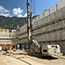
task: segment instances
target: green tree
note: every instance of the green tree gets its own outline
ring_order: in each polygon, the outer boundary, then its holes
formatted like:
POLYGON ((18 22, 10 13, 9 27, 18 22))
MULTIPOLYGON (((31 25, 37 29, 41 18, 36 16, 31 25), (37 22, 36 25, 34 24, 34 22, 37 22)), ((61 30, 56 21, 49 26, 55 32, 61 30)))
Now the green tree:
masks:
POLYGON ((46 9, 43 11, 46 12, 48 10, 46 9))

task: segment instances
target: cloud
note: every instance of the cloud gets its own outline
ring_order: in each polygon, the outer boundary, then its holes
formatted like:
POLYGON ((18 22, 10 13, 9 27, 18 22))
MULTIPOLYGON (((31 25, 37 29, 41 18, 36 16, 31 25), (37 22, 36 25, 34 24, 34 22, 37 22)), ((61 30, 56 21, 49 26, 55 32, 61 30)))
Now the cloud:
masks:
MULTIPOLYGON (((22 10, 19 6, 18 8, 14 8, 13 10, 13 14, 18 17, 27 17, 27 13, 26 13, 23 15, 22 16, 23 8, 22 10)), ((4 6, 0 6, 0 16, 2 16, 9 17, 7 16, 12 17, 14 17, 10 15, 10 11, 4 8, 4 6)))
POLYGON ((2 6, 0 6, 0 15, 3 16, 8 17, 10 15, 9 10, 7 10, 2 6))
POLYGON ((24 13, 26 14, 22 17, 27 17, 27 13, 24 13))
POLYGON ((24 16, 20 14, 16 16, 19 17, 27 17, 27 13, 26 12, 24 16))
POLYGON ((2 6, 0 6, 0 13, 6 13, 10 11, 8 10, 7 10, 2 6))
POLYGON ((20 13, 17 17, 23 17, 20 13))
POLYGON ((22 14, 23 12, 23 8, 22 10, 19 6, 18 8, 14 8, 13 10, 13 14, 20 18, 21 17, 27 17, 27 13, 26 12, 23 16, 22 14))
POLYGON ((14 8, 13 10, 13 14, 18 15, 22 13, 23 11, 19 6, 18 8, 14 8))
POLYGON ((9 17, 14 17, 10 15, 9 17))
POLYGON ((2 16, 8 17, 10 14, 2 14, 4 13, 0 14, 2 16))

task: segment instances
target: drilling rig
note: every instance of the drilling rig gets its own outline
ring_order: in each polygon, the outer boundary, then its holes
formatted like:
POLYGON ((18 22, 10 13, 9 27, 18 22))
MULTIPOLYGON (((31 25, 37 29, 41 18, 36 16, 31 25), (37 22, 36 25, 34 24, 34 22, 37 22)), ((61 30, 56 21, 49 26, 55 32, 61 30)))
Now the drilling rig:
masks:
POLYGON ((30 5, 29 0, 27 0, 27 4, 26 2, 27 6, 27 29, 28 43, 28 53, 31 54, 35 55, 36 54, 41 57, 42 56, 54 56, 52 57, 59 55, 63 55, 60 51, 60 46, 56 44, 51 43, 53 44, 44 44, 43 42, 43 45, 41 45, 37 42, 38 41, 34 39, 36 38, 32 37, 32 12, 30 12, 30 5))

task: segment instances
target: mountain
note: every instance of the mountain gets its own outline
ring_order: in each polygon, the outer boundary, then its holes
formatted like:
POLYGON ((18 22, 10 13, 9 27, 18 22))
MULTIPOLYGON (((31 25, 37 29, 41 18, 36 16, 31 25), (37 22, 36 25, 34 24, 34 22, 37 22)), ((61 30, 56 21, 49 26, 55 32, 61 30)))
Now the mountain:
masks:
POLYGON ((0 16, 0 28, 7 29, 16 29, 18 24, 21 28, 22 26, 22 25, 26 24, 26 22, 27 18, 22 18, 12 17, 8 17, 0 16))
MULTIPOLYGON (((14 17, 8 17, 0 16, 0 28, 5 29, 16 29, 18 24, 20 28, 21 27, 25 24, 27 23, 27 18, 26 17, 22 18, 24 17, 20 18, 14 17)), ((38 15, 34 16, 33 15, 33 19, 38 16, 38 15)))

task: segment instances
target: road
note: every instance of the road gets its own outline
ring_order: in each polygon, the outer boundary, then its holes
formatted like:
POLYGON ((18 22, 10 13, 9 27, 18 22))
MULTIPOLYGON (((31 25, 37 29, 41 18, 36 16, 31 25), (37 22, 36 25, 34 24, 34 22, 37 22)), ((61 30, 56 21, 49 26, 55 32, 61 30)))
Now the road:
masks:
POLYGON ((10 52, 10 54, 8 55, 6 55, 4 51, 0 52, 0 65, 65 65, 65 56, 63 56, 62 57, 58 59, 58 58, 50 58, 50 57, 37 58, 39 57, 29 56, 29 55, 28 56, 26 52, 20 50, 18 50, 14 52, 10 52), (62 58, 63 57, 63 58, 62 58))

